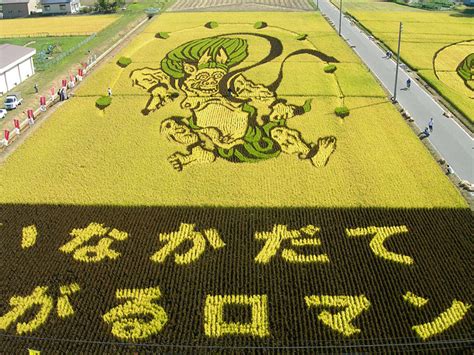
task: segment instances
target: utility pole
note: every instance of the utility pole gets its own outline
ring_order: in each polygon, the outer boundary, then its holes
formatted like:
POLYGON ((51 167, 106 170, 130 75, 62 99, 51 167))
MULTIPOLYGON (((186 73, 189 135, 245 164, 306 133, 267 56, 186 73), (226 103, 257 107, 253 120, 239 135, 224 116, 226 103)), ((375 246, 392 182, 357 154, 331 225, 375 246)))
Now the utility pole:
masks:
POLYGON ((397 56, 397 60, 395 77, 394 92, 393 99, 392 97, 393 102, 396 102, 397 94, 397 87, 398 75, 399 67, 400 53, 401 35, 403 27, 402 22, 400 22, 399 29, 398 45, 397 56))
POLYGON ((341 32, 342 20, 342 0, 340 0, 339 11, 340 9, 339 20, 339 29, 338 33, 340 37, 341 36, 341 32))
POLYGON ((319 0, 317 0, 317 5, 316 3, 317 7, 316 10, 319 10, 319 0))

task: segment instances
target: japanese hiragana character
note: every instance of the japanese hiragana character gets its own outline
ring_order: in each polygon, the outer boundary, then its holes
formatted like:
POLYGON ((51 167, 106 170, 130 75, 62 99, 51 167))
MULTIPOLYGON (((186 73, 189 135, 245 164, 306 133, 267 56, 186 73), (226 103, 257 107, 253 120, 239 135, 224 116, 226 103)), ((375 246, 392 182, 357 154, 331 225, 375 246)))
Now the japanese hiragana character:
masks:
POLYGON ((128 300, 123 304, 113 308, 103 316, 104 321, 112 325, 112 334, 121 339, 132 340, 145 339, 161 331, 168 320, 165 310, 160 306, 151 302, 159 299, 161 295, 159 287, 154 288, 138 289, 120 289, 116 291, 116 298, 128 300))
POLYGON ((190 241, 194 244, 185 254, 175 253, 175 262, 178 264, 188 264, 198 259, 204 251, 206 247, 206 238, 211 246, 215 249, 221 248, 225 246, 225 244, 220 237, 218 231, 214 229, 207 229, 202 233, 195 230, 195 224, 191 224, 181 223, 178 231, 167 233, 161 233, 159 236, 160 241, 168 243, 158 251, 152 255, 150 259, 155 262, 163 263, 170 254, 171 256, 180 245, 186 241, 190 241))
POLYGON ((388 238, 394 235, 408 232, 407 226, 403 225, 402 226, 382 227, 376 227, 372 226, 366 228, 346 229, 346 233, 348 237, 359 237, 363 236, 374 235, 369 245, 372 250, 374 254, 382 258, 393 261, 398 263, 410 265, 415 261, 409 256, 403 255, 392 252, 386 249, 383 244, 388 238))
MULTIPOLYGON (((412 325, 412 330, 414 330, 421 339, 425 340, 431 337, 442 333, 463 319, 467 313, 471 305, 457 300, 453 300, 451 307, 439 314, 433 321, 413 326, 412 325)), ((416 307, 420 308, 426 305, 429 300, 425 298, 415 295, 411 292, 407 292, 403 297, 404 300, 416 307)))
POLYGON ((115 241, 122 241, 128 238, 128 233, 106 227, 102 224, 96 223, 90 223, 86 228, 80 229, 75 229, 69 234, 74 238, 59 249, 59 250, 68 254, 73 253, 73 257, 75 260, 87 262, 98 262, 104 259, 104 258, 115 259, 119 257, 120 253, 110 248, 111 244, 115 241), (95 236, 101 237, 97 245, 93 246, 88 245, 82 246, 83 244, 87 242, 95 236), (112 238, 105 237, 107 235, 112 238))
MULTIPOLYGON (((259 263, 269 263, 271 258, 275 256, 280 248, 283 241, 288 240, 292 247, 299 247, 308 246, 315 247, 321 245, 321 240, 314 235, 321 229, 310 224, 298 230, 288 230, 287 225, 274 225, 272 232, 259 232, 255 234, 255 238, 259 240, 265 240, 265 244, 259 254, 255 257, 255 261, 259 263), (304 237, 305 235, 310 237, 304 237)), ((313 262, 326 263, 330 261, 327 254, 312 255, 299 254, 291 248, 284 248, 282 251, 281 256, 287 261, 295 263, 309 263, 313 262)))
POLYGON ((320 296, 314 295, 316 296, 306 296, 305 301, 308 307, 318 307, 345 308, 341 311, 336 313, 331 313, 327 311, 323 311, 318 315, 318 319, 323 323, 332 329, 346 336, 350 336, 361 332, 361 330, 353 325, 351 321, 361 314, 363 311, 368 310, 371 304, 365 295, 355 296, 330 296, 326 295, 320 296))
MULTIPOLYGON (((52 297, 47 294, 48 288, 47 286, 40 286, 35 288, 32 294, 28 296, 13 296, 10 300, 9 305, 14 308, 0 318, 0 329, 5 330, 14 323, 30 309, 35 306, 39 306, 40 307, 34 318, 28 322, 18 322, 16 328, 18 334, 20 334, 31 332, 35 330, 46 322, 53 308, 54 301, 52 297)), ((57 313, 60 318, 65 318, 74 314, 74 311, 67 296, 80 290, 80 286, 74 283, 70 285, 60 287, 60 291, 61 295, 58 299, 57 306, 57 313)))

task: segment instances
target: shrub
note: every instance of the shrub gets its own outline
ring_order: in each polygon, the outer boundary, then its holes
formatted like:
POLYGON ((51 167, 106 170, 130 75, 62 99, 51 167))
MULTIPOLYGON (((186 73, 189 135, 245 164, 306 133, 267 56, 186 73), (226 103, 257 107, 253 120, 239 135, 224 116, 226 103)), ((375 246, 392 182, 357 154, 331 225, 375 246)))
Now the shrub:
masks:
POLYGON ((269 25, 266 22, 260 21, 258 23, 257 21, 254 25, 254 28, 257 29, 261 29, 266 27, 269 25))
POLYGON ((214 21, 212 21, 205 24, 205 26, 206 28, 213 29, 218 27, 218 23, 214 21))
POLYGON ((112 100, 112 98, 108 96, 103 96, 96 100, 96 107, 102 110, 109 106, 111 104, 112 100))
POLYGON ((296 39, 301 41, 306 39, 308 36, 307 34, 299 34, 296 38, 296 39))
POLYGON ((325 66, 323 69, 325 73, 334 73, 337 69, 336 65, 332 64, 328 64, 330 65, 325 66))
POLYGON ((160 32, 155 34, 155 38, 165 39, 169 38, 169 33, 165 32, 160 32))
POLYGON ((350 112, 348 108, 344 106, 340 107, 336 107, 335 112, 335 114, 339 117, 343 118, 349 115, 350 112))
POLYGON ((123 68, 127 67, 128 65, 132 63, 132 62, 131 58, 125 57, 121 56, 117 62, 117 66, 118 65, 123 68))

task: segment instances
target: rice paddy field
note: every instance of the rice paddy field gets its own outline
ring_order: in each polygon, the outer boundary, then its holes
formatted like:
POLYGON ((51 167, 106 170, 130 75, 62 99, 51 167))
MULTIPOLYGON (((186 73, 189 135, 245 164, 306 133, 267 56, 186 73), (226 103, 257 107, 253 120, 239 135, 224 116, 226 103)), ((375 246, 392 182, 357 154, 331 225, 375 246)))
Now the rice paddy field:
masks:
POLYGON ((82 15, 80 16, 67 16, 47 17, 8 19, 2 20, 2 26, 0 26, 0 38, 23 37, 56 36, 73 35, 87 35, 98 32, 121 17, 118 15, 92 15, 86 16, 82 15))
POLYGON ((465 201, 403 120, 369 72, 320 15, 314 12, 195 13, 163 13, 114 58, 95 71, 53 115, 0 166, 0 259, 0 338, 7 353, 31 349, 47 352, 124 353, 142 352, 281 351, 341 352, 346 351, 462 351, 472 344, 472 215, 465 201), (342 119, 334 113, 337 107, 348 107, 350 114, 342 119), (109 106, 103 97, 110 86, 113 92, 109 106))
MULTIPOLYGON (((345 5, 348 13, 352 16, 394 52, 397 50, 399 22, 403 22, 401 53, 402 59, 433 87, 470 121, 474 123, 474 90, 458 72, 458 68, 468 56, 474 52, 474 15, 457 11, 425 11, 391 3, 367 1, 360 2, 350 2, 345 5)), ((472 73, 469 79, 472 83, 472 73)))

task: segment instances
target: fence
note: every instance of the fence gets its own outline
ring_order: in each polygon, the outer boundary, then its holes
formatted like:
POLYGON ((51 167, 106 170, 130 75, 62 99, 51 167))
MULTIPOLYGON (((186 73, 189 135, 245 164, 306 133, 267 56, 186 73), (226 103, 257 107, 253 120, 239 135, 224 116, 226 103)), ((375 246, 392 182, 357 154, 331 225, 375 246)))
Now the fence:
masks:
POLYGON ((35 64, 37 64, 37 69, 39 70, 43 70, 48 68, 56 64, 69 55, 96 37, 96 33, 93 33, 93 34, 86 38, 82 41, 77 44, 73 47, 62 53, 50 60, 41 57, 41 51, 38 55, 35 64))

